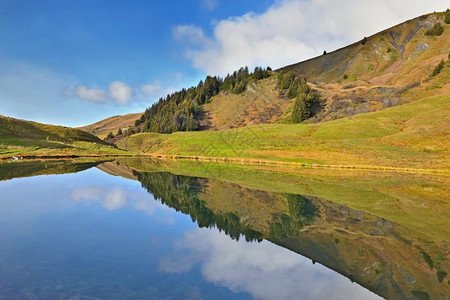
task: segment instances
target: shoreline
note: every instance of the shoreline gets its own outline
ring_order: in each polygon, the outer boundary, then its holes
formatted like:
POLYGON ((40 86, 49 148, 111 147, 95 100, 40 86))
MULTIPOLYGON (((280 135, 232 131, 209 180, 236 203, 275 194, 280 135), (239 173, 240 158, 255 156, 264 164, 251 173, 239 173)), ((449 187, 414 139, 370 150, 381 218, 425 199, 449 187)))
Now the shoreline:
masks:
MULTIPOLYGON (((116 158, 120 157, 127 158, 152 158, 166 160, 186 160, 208 162, 231 163, 254 165, 290 166, 295 167, 323 169, 336 169, 379 171, 395 172, 402 173, 411 173, 424 174, 443 175, 450 176, 450 170, 442 169, 427 169, 404 167, 376 166, 377 165, 346 165, 318 164, 314 163, 310 164, 297 162, 287 162, 283 161, 232 157, 219 157, 197 156, 174 155, 156 154, 147 153, 143 154, 132 154, 128 155, 120 154, 111 154, 105 155, 101 154, 83 155, 30 155, 18 156, 21 158, 15 161, 26 160, 40 160, 67 159, 90 158, 116 158)), ((13 156, 4 156, 0 158, 0 162, 9 161, 13 162, 13 156)))

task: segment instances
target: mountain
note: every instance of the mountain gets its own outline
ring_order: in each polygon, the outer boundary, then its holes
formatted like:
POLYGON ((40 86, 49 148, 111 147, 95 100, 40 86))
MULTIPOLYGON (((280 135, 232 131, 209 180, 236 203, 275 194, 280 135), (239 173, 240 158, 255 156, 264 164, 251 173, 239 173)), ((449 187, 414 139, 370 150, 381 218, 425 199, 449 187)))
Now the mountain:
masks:
POLYGON ((195 87, 185 89, 161 99, 146 111, 138 122, 142 125, 134 130, 164 133, 179 131, 206 130, 220 130, 258 124, 275 123, 292 123, 296 97, 289 94, 296 77, 306 79, 309 88, 319 101, 308 103, 309 111, 300 121, 314 123, 332 120, 363 113, 375 111, 428 97, 450 93, 448 62, 442 66, 446 70, 434 71, 442 61, 448 61, 450 49, 450 25, 445 23, 446 12, 429 14, 410 20, 369 37, 362 37, 361 40, 348 46, 312 59, 284 67, 274 72, 258 68, 250 74, 247 67, 223 78, 209 76, 195 87), (286 73, 293 73, 287 85, 279 77, 286 73), (257 71, 263 71, 264 77, 257 71))
POLYGON ((90 133, 100 138, 100 139, 104 139, 111 132, 115 135, 119 129, 124 130, 124 131, 135 124, 135 121, 141 117, 142 113, 131 113, 126 115, 116 116, 110 117, 92 124, 84 126, 78 128, 82 130, 90 133))
POLYGON ((224 79, 211 78, 188 90, 164 99, 148 109, 139 121, 142 125, 141 130, 153 132, 131 135, 117 142, 118 147, 136 152, 162 156, 262 162, 273 161, 328 165, 428 169, 443 170, 449 167, 447 157, 449 149, 450 103, 450 25, 444 22, 450 18, 450 11, 425 15, 405 22, 369 37, 364 37, 356 43, 330 53, 274 71, 269 70, 267 76, 257 77, 242 69, 230 76, 244 81, 245 87, 236 91, 237 83, 229 90, 229 75, 224 79), (186 108, 191 110, 191 129, 181 126, 186 118, 186 108), (158 133, 193 130, 189 133, 176 132, 169 135, 158 133), (217 85, 212 94, 207 92, 217 85))
POLYGON ((55 155, 60 156, 113 154, 124 153, 99 138, 79 129, 65 127, 45 124, 2 116, 0 116, 0 158, 4 157, 19 156, 51 156, 55 155))

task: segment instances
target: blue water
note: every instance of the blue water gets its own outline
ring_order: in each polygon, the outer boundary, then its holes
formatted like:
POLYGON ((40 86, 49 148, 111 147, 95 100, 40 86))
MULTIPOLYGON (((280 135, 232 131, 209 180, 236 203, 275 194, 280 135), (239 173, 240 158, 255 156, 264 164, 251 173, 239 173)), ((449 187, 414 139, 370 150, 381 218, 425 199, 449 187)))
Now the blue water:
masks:
POLYGON ((0 299, 80 299, 379 299, 375 295, 344 277, 304 257, 267 241, 248 243, 242 239, 237 242, 216 229, 199 228, 190 218, 160 203, 142 188, 139 182, 106 174, 95 168, 74 174, 39 176, 0 181, 0 299))

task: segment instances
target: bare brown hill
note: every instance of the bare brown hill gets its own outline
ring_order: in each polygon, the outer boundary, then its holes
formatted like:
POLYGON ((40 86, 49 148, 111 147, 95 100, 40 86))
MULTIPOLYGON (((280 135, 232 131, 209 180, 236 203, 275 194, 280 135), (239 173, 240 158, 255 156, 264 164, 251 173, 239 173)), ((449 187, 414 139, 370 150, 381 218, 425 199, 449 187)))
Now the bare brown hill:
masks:
POLYGON ((103 140, 111 131, 115 135, 119 129, 126 131, 129 127, 133 126, 136 120, 139 119, 142 113, 131 113, 125 115, 115 116, 99 121, 90 125, 79 127, 79 129, 83 130, 97 136, 103 140))
POLYGON ((291 105, 291 101, 284 97, 280 97, 277 88, 276 78, 271 77, 266 79, 254 82, 248 85, 246 91, 241 94, 224 93, 222 92, 215 96, 211 102, 203 105, 203 115, 199 122, 203 130, 221 130, 226 129, 266 123, 273 123, 277 121, 291 105))

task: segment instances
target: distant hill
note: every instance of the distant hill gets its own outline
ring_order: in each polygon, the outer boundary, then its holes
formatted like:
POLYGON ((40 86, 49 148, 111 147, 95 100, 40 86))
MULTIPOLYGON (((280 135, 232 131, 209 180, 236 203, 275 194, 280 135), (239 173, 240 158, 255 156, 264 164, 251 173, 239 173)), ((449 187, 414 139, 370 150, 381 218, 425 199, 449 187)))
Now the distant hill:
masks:
POLYGON ((120 128, 123 130, 130 127, 134 125, 135 121, 141 117, 142 113, 132 113, 124 115, 115 116, 99 121, 90 125, 83 126, 78 128, 82 130, 90 133, 102 139, 103 139, 111 132, 114 134, 116 134, 120 128))

